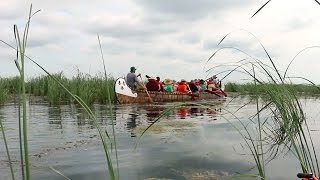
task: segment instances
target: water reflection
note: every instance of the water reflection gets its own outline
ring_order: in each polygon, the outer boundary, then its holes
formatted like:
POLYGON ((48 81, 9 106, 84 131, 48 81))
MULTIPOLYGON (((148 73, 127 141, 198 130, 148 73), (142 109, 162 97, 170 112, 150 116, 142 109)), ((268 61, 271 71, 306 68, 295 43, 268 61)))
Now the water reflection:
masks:
POLYGON ((187 117, 188 109, 186 107, 182 107, 180 108, 179 108, 176 110, 178 115, 180 119, 184 119, 187 117))
POLYGON ((128 114, 129 115, 126 122, 126 129, 130 132, 131 136, 132 137, 136 137, 135 132, 134 134, 133 129, 137 127, 138 126, 137 119, 137 118, 139 115, 137 112, 137 107, 133 106, 128 114))
POLYGON ((62 123, 61 110, 60 106, 57 106, 53 107, 49 107, 48 110, 48 122, 51 126, 53 128, 60 129, 64 128, 62 127, 62 123))
MULTIPOLYGON (((102 129, 110 130, 112 121, 115 126, 118 148, 121 179, 139 180, 154 177, 172 179, 186 179, 196 174, 208 174, 224 172, 244 172, 255 165, 248 163, 251 159, 234 152, 234 145, 239 145, 242 141, 238 133, 233 130, 230 125, 219 118, 223 112, 224 105, 211 105, 210 109, 202 106, 189 105, 172 110, 163 118, 172 122, 191 122, 197 125, 194 129, 184 131, 186 135, 173 138, 170 142, 161 135, 153 135, 143 137, 138 151, 133 151, 136 138, 135 129, 149 125, 166 109, 166 104, 162 105, 118 105, 114 106, 94 105, 92 108, 102 129)), ((33 179, 59 179, 59 175, 40 167, 53 166, 71 179, 106 179, 104 154, 97 132, 85 111, 77 105, 63 105, 55 107, 49 107, 46 103, 29 103, 29 135, 30 158, 35 165, 32 172, 33 179)), ((14 160, 19 161, 17 121, 17 113, 18 109, 16 104, 7 104, 0 108, 0 114, 3 118, 8 140, 14 160)), ((276 174, 278 171, 277 167, 281 167, 287 174, 300 165, 294 159, 290 159, 289 164, 281 161, 271 166, 270 174, 276 174)), ((5 150, 2 143, 0 143, 0 179, 6 179, 10 177, 6 161, 5 150)), ((228 110, 238 110, 241 104, 246 99, 241 99, 232 103, 228 110)), ((245 119, 252 114, 247 108, 243 113, 241 118, 245 119)), ((319 130, 318 122, 314 121, 312 127, 319 130)), ((174 133, 166 133, 165 137, 173 137, 174 133)), ((289 179, 280 175, 277 179, 289 179)), ((308 108, 309 112, 317 108, 308 108)), ((254 112, 256 106, 251 107, 254 112)), ((317 130, 310 133, 318 133, 317 130)), ((314 103, 312 107, 317 107, 314 103)))
POLYGON ((165 108, 164 106, 145 106, 144 109, 146 111, 147 121, 149 124, 153 123, 156 119, 161 113, 165 108))

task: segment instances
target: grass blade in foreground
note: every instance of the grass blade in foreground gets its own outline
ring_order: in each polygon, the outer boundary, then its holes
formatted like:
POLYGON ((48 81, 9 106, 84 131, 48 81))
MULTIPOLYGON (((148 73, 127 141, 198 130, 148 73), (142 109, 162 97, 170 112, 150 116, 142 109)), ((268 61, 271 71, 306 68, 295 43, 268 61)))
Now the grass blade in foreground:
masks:
POLYGON ((2 117, 0 117, 0 131, 2 131, 2 134, 3 138, 6 151, 9 165, 12 179, 15 180, 14 174, 13 170, 12 163, 9 150, 5 134, 5 131, 2 120, 2 117))
MULTIPOLYGON (((21 91, 20 96, 22 99, 22 112, 23 110, 22 117, 22 124, 23 140, 23 144, 24 150, 23 148, 24 155, 21 157, 24 157, 25 167, 25 177, 22 177, 28 180, 32 179, 31 178, 30 173, 30 164, 29 160, 28 143, 27 123, 26 104, 26 96, 25 75, 25 53, 27 41, 27 39, 30 23, 31 18, 33 14, 32 13, 32 4, 31 4, 27 23, 25 27, 24 33, 23 36, 23 40, 21 41, 20 35, 18 30, 17 25, 14 25, 14 32, 17 48, 16 47, 17 55, 17 61, 15 61, 18 70, 20 75, 21 91)), ((36 13, 40 11, 36 11, 35 13, 36 13)), ((21 129, 18 130, 21 131, 21 129)))
MULTIPOLYGON (((117 167, 117 179, 121 178, 120 177, 119 168, 119 166, 118 156, 116 136, 114 124, 113 112, 111 104, 111 95, 110 90, 111 89, 107 88, 108 99, 109 103, 109 108, 111 117, 112 131, 113 138, 115 150, 116 159, 117 167)), ((101 55, 101 56, 103 63, 105 79, 105 81, 109 81, 108 80, 106 69, 104 58, 103 54, 102 49, 100 38, 98 34, 97 35, 97 36, 99 44, 101 55)))

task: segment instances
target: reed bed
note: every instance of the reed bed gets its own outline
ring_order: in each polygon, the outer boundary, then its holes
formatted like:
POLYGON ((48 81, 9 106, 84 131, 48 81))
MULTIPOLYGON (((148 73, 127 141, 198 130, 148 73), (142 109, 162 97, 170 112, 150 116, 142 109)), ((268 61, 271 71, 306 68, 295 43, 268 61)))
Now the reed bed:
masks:
MULTIPOLYGON (((113 77, 109 77, 107 80, 100 74, 93 76, 89 74, 85 74, 80 72, 76 75, 70 78, 65 77, 61 71, 60 73, 52 74, 55 78, 65 86, 73 93, 81 98, 87 105, 91 105, 95 103, 107 104, 109 100, 108 96, 111 96, 110 101, 112 104, 116 102, 114 91, 114 83, 115 81, 113 77)), ((48 76, 41 76, 39 77, 30 79, 27 84, 27 88, 30 95, 47 97, 49 104, 52 105, 64 104, 73 102, 68 93, 63 89, 62 90, 58 83, 48 76)))
POLYGON ((2 104, 6 102, 9 97, 9 90, 10 89, 6 88, 6 83, 5 79, 4 82, 1 78, 0 80, 0 104, 2 104))
MULTIPOLYGON (((236 92, 242 94, 261 94, 266 93, 265 88, 265 86, 267 86, 269 85, 271 87, 275 84, 270 83, 266 83, 262 85, 260 84, 256 85, 253 83, 247 83, 243 84, 235 83, 230 82, 225 84, 225 91, 228 92, 236 92)), ((320 93, 319 86, 317 86, 310 84, 282 84, 280 85, 286 87, 284 88, 294 89, 298 94, 313 95, 319 95, 320 93)))
MULTIPOLYGON (((62 72, 51 74, 64 85, 73 93, 80 97, 88 105, 92 105, 93 103, 108 104, 110 100, 113 105, 116 101, 114 91, 114 87, 115 79, 110 75, 106 77, 101 73, 94 75, 86 74, 79 72, 74 76, 68 79, 62 72)), ((34 96, 41 96, 48 101, 50 105, 54 105, 65 104, 74 102, 66 91, 62 89, 59 84, 47 75, 40 75, 42 76, 34 77, 30 78, 26 83, 26 94, 34 96)), ((5 102, 12 96, 17 96, 20 84, 19 85, 20 81, 19 77, 10 77, 6 78, 0 78, 0 104, 5 102)))

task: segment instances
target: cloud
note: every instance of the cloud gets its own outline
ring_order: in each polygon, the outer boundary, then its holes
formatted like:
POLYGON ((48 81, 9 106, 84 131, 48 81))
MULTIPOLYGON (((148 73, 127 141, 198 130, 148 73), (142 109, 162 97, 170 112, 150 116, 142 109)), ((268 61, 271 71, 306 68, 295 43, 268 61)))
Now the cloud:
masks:
POLYGON ((150 23, 139 20, 134 20, 126 19, 122 21, 112 22, 114 21, 108 22, 112 17, 107 18, 109 17, 103 18, 103 16, 96 20, 92 20, 88 23, 87 32, 91 34, 95 34, 98 33, 107 37, 110 37, 120 39, 126 39, 142 41, 146 41, 158 36, 166 34, 168 34, 176 32, 177 30, 175 26, 159 26, 156 24, 150 24, 150 23), (104 19, 103 21, 98 19, 104 19))
POLYGON ((303 18, 299 17, 295 17, 291 19, 290 19, 285 29, 285 31, 292 31, 292 30, 296 31, 300 30, 309 29, 316 23, 315 20, 311 19, 308 18, 308 19, 303 18))
POLYGON ((154 0, 137 0, 136 3, 146 9, 146 10, 152 17, 154 13, 155 14, 159 14, 163 15, 167 19, 171 17, 173 21, 176 20, 185 20, 183 21, 197 20, 203 18, 209 15, 217 15, 226 10, 236 6, 241 6, 245 5, 251 1, 249 0, 241 0, 243 1, 237 0, 238 1, 230 0, 219 1, 209 0, 196 0, 198 1, 190 0, 160 0, 162 1, 154 0))
POLYGON ((6 0, 8 1, 3 0, 1 1, 0 2, 0 20, 3 21, 7 21, 19 18, 20 17, 24 14, 23 7, 22 5, 21 7, 21 2, 14 0, 6 0))

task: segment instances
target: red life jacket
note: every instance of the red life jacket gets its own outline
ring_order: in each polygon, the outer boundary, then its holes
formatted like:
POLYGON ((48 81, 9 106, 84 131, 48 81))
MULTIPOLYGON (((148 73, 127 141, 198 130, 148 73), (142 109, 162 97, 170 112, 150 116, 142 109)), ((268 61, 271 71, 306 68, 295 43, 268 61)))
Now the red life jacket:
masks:
POLYGON ((147 90, 150 91, 160 91, 160 85, 156 80, 150 79, 149 79, 147 84, 146 85, 147 90))

